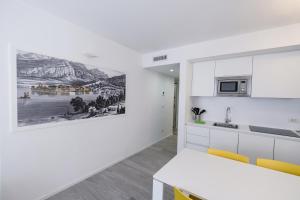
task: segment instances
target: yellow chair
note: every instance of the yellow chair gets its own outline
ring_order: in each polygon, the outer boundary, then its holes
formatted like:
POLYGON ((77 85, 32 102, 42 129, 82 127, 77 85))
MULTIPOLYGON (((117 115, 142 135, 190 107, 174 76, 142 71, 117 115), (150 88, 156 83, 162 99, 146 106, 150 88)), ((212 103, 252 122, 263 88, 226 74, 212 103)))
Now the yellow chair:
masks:
POLYGON ((289 163, 276 160, 274 160, 258 158, 257 161, 257 166, 258 166, 270 169, 295 175, 300 176, 300 165, 297 165, 289 163))
POLYGON ((174 187, 174 200, 201 200, 201 199, 192 195, 189 195, 189 196, 185 194, 180 190, 178 188, 174 187))
POLYGON ((229 151, 225 151, 212 148, 209 148, 208 150, 208 154, 214 155, 230 159, 238 161, 245 163, 249 163, 249 158, 246 156, 234 153, 229 151))

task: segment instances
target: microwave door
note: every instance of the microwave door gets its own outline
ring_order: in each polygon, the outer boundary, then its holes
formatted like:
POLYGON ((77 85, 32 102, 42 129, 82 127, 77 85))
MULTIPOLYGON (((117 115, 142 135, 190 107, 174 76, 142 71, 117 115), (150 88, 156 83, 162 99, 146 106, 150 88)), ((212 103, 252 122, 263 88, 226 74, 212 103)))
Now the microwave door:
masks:
POLYGON ((224 94, 228 94, 233 93, 233 94, 238 92, 238 81, 220 81, 219 84, 219 93, 224 94))

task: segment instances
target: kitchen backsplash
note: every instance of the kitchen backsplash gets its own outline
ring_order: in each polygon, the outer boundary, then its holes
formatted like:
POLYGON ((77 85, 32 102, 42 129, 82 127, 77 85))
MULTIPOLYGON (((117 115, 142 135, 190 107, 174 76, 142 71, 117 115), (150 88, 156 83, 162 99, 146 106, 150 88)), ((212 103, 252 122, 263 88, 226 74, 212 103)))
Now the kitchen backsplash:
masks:
POLYGON ((191 97, 192 102, 192 106, 196 106, 208 110, 203 116, 204 120, 224 122, 226 109, 229 105, 231 108, 231 115, 232 123, 243 124, 248 124, 252 125, 273 127, 277 128, 300 129, 300 99, 281 99, 259 98, 233 97, 191 97))

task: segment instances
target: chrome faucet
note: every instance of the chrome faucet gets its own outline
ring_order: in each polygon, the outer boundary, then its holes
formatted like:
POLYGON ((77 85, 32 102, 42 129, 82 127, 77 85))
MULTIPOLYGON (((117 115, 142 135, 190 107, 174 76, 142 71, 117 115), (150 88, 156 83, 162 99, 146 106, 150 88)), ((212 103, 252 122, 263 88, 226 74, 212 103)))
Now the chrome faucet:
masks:
POLYGON ((230 116, 231 112, 231 108, 229 107, 228 106, 226 110, 225 123, 230 123, 231 121, 231 117, 230 116))

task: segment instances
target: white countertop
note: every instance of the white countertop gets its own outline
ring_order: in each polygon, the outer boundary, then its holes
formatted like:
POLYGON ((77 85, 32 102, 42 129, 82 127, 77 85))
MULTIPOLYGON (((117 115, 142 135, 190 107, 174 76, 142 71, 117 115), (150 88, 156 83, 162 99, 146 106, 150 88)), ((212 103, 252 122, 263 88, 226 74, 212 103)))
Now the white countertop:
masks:
POLYGON ((163 183, 180 188, 208 200, 219 200, 223 199, 240 200, 280 200, 284 199, 293 200, 300 200, 300 177, 264 168, 227 159, 188 149, 184 149, 153 176, 154 179, 163 183))
MULTIPOLYGON (((285 136, 278 135, 265 133, 256 132, 252 132, 249 127, 249 125, 236 124, 239 126, 238 129, 228 128, 213 126, 213 123, 216 123, 212 121, 204 121, 207 123, 203 124, 199 124, 194 122, 187 122, 186 125, 193 126, 203 127, 210 128, 218 129, 222 130, 226 130, 228 131, 242 133, 247 134, 258 135, 275 138, 286 139, 286 140, 299 141, 300 143, 300 138, 285 136)), ((298 135, 300 134, 294 131, 292 131, 298 135)))

